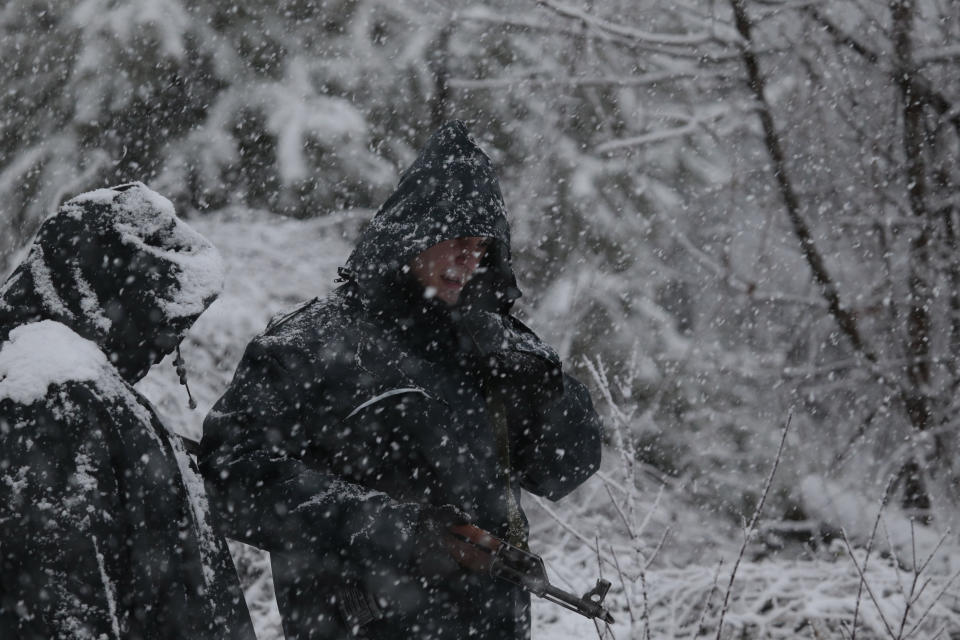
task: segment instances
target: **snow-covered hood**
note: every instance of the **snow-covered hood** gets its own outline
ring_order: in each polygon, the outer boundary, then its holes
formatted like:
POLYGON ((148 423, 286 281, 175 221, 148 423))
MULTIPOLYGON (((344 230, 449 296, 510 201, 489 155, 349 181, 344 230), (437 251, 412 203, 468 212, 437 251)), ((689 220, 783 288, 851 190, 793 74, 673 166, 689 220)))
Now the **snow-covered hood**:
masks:
POLYGON ((507 309, 520 295, 511 266, 509 225, 499 184, 488 157, 476 144, 462 121, 450 121, 432 134, 416 160, 402 176, 397 187, 364 230, 341 275, 358 284, 364 298, 369 302, 380 302, 395 295, 393 288, 402 277, 404 266, 425 249, 446 240, 462 237, 489 237, 495 240, 484 261, 486 277, 474 279, 474 287, 484 286, 507 309))
POLYGON ((130 383, 142 377, 152 364, 174 349, 194 321, 220 293, 223 283, 223 264, 216 249, 203 237, 177 218, 170 201, 138 182, 84 193, 68 201, 42 224, 25 259, 0 288, 0 341, 16 326, 45 319, 58 321, 99 346, 130 383))

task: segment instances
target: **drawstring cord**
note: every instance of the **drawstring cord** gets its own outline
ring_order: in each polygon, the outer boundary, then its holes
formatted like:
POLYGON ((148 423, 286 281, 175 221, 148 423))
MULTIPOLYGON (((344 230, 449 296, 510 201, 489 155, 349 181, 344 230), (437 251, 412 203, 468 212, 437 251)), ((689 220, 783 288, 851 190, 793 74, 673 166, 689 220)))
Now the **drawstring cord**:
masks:
POLYGON ((338 277, 333 281, 337 284, 355 280, 354 274, 348 269, 344 267, 338 267, 337 271, 338 277))
POLYGON ((179 377, 179 381, 186 389, 188 396, 188 405, 190 409, 194 409, 198 406, 192 395, 187 380, 185 365, 180 349, 179 345, 176 346, 176 357, 173 363, 179 377))

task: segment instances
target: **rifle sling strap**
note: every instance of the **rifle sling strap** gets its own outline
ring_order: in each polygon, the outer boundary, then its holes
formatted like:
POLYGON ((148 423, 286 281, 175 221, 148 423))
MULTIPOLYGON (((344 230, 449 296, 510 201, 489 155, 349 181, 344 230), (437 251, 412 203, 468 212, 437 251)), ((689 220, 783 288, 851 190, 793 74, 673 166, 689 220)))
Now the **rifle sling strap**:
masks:
POLYGON ((508 507, 508 523, 507 542, 523 550, 528 549, 525 523, 512 487, 512 481, 513 475, 511 465, 509 430, 505 401, 501 392, 495 389, 488 389, 485 397, 488 411, 493 429, 499 465, 498 471, 504 481, 506 489, 505 499, 508 507))

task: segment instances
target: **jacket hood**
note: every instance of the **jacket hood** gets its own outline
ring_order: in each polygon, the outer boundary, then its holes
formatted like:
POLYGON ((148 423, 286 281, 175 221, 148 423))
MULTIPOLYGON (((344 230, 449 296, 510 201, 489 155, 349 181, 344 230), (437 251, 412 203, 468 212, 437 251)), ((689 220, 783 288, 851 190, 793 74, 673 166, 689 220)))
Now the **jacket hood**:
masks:
POLYGON ((474 299, 489 298, 486 304, 508 309, 520 295, 511 266, 510 231, 500 187, 489 158, 477 145, 461 121, 451 121, 433 133, 415 161, 402 176, 397 187, 364 230, 340 275, 359 284, 361 298, 370 304, 385 304, 396 295, 396 287, 401 286, 406 274, 406 265, 422 251, 445 240, 462 237, 489 237, 494 240, 482 264, 479 276, 472 279, 462 297, 474 299))
POLYGON ((179 343, 195 320, 220 293, 223 282, 223 264, 214 246, 178 218, 170 201, 138 182, 85 193, 70 200, 42 224, 25 259, 0 288, 0 339, 4 339, 15 326, 46 319, 60 322, 101 348, 128 382, 135 382, 179 343))

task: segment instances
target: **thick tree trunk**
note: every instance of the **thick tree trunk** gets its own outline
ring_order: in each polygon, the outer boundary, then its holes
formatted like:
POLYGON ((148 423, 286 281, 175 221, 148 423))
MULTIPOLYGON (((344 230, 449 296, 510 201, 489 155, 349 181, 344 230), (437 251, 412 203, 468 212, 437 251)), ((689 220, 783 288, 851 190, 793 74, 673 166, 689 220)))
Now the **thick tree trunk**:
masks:
MULTIPOLYGON (((907 348, 909 363, 906 375, 910 385, 906 395, 908 416, 914 428, 919 431, 928 430, 932 422, 932 400, 929 396, 931 377, 930 361, 931 353, 931 321, 930 250, 932 223, 926 205, 926 170, 924 153, 925 141, 923 105, 914 87, 912 27, 914 16, 914 0, 891 0, 890 5, 894 51, 896 66, 900 71, 896 76, 896 83, 901 102, 903 123, 903 149, 905 155, 908 199, 912 213, 920 220, 919 230, 911 243, 909 287, 910 293, 910 308, 907 321, 907 348)), ((904 483, 903 507, 926 513, 930 506, 930 500, 925 486, 923 469, 913 457, 902 467, 901 476, 904 483)))

